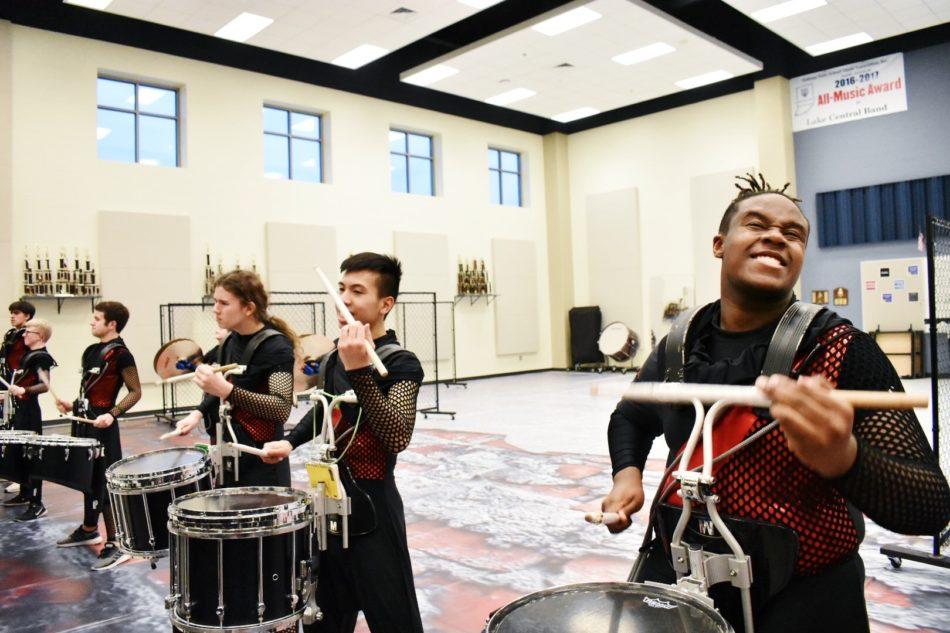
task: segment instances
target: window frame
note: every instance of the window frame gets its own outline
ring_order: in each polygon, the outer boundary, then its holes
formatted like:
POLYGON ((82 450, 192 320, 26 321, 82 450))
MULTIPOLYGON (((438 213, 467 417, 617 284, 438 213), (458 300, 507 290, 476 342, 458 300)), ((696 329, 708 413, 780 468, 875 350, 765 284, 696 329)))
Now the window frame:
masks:
POLYGON ((501 206, 508 206, 525 207, 524 180, 524 162, 523 152, 517 150, 507 149, 497 146, 488 145, 488 152, 498 152, 498 168, 492 167, 490 159, 488 162, 489 180, 489 193, 491 197, 491 178, 497 179, 498 189, 498 201, 490 200, 491 203, 501 206), (517 200, 518 200, 516 205, 505 203, 504 186, 503 174, 513 174, 517 176, 518 185, 517 200), (502 154, 509 154, 515 156, 517 160, 517 171, 508 170, 503 168, 502 154))
POLYGON ((288 167, 288 176, 283 180, 316 184, 327 184, 326 145, 326 130, 327 120, 326 113, 298 108, 279 104, 272 102, 264 102, 262 106, 262 118, 264 108, 282 111, 286 116, 287 134, 265 130, 262 119, 262 134, 286 139, 288 167), (298 179, 293 177, 293 139, 304 141, 316 142, 318 147, 319 168, 317 181, 298 179), (291 120, 291 114, 297 114, 302 116, 315 117, 318 121, 319 133, 315 138, 311 137, 294 135, 292 131, 291 120))
POLYGON ((139 79, 100 71, 97 75, 97 112, 103 110, 133 115, 134 127, 134 159, 133 163, 111 159, 99 159, 128 164, 179 168, 183 166, 182 150, 183 146, 182 139, 183 119, 182 112, 182 87, 154 81, 139 79), (173 121, 175 125, 175 166, 161 165, 151 165, 140 162, 140 119, 143 116, 173 121), (98 97, 98 83, 100 79, 128 84, 132 84, 135 101, 133 108, 128 109, 105 105, 100 105, 98 97), (173 92, 175 96, 175 115, 168 115, 145 111, 141 110, 139 106, 139 87, 151 88, 173 92))
POLYGON ((388 134, 395 132, 405 135, 406 151, 402 152, 393 151, 390 145, 389 149, 390 165, 393 156, 400 156, 404 161, 406 177, 405 181, 406 191, 397 191, 392 188, 392 177, 390 173, 390 192, 408 195, 417 195, 429 197, 436 197, 438 192, 436 163, 437 151, 437 138, 435 134, 413 130, 406 128, 389 126, 388 134), (410 165, 410 158, 426 159, 429 163, 429 181, 432 189, 427 193, 414 192, 411 188, 412 183, 410 165), (409 135, 428 138, 431 156, 426 156, 412 153, 410 149, 409 135))

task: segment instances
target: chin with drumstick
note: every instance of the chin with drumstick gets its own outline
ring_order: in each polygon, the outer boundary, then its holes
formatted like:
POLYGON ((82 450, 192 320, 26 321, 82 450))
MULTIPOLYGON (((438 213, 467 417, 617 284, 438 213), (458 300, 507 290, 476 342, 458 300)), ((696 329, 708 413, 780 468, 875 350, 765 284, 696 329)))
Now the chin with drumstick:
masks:
MULTIPOLYGON (((187 435, 201 424, 214 443, 221 440, 261 450, 265 443, 279 441, 283 436, 283 425, 289 416, 293 402, 293 369, 296 334, 280 319, 268 314, 268 295, 258 275, 250 271, 234 270, 221 276, 215 281, 213 313, 221 336, 214 359, 221 365, 199 364, 189 379, 203 391, 205 396, 197 408, 176 424, 176 434, 187 435), (230 406, 231 425, 224 428, 225 438, 215 438, 220 405, 223 400, 230 406), (242 371, 225 376, 227 368, 243 367, 242 371)), ((259 454, 244 454, 240 456, 238 481, 230 474, 225 474, 225 486, 263 485, 290 486, 290 464, 264 464, 259 454)))
MULTIPOLYGON (((696 414, 690 400, 727 402, 711 431, 713 494, 718 496, 718 509, 752 563, 752 600, 756 633, 776 631, 869 631, 864 595, 864 570, 858 551, 864 529, 862 512, 884 528, 906 534, 936 534, 950 521, 950 491, 912 409, 918 402, 902 393, 902 384, 889 361, 872 338, 830 310, 797 301, 792 291, 799 277, 812 227, 796 200, 782 187, 772 187, 761 175, 740 178, 738 196, 728 204, 712 244, 712 256, 722 261, 719 301, 684 311, 645 361, 634 384, 612 414, 607 428, 614 485, 601 504, 606 526, 614 533, 627 529, 644 504, 643 476, 655 437, 665 436, 669 451, 654 499, 646 516, 647 532, 630 580, 672 583, 676 578, 668 551, 683 505, 673 470, 683 470, 677 459, 689 440, 699 464, 706 445, 698 435, 691 439, 696 414), (687 395, 670 397, 679 382, 687 395)), ((706 516, 693 510, 682 539, 688 546, 707 547, 722 540, 706 516)), ((744 631, 744 610, 735 591, 714 594, 716 606, 737 631, 744 631)))

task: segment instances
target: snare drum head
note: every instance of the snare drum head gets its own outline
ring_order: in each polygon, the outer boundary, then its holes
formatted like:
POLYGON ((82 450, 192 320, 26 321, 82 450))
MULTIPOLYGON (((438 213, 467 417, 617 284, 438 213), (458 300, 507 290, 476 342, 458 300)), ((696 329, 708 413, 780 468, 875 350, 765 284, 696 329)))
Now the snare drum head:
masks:
POLYGON ((486 629, 488 633, 641 633, 731 633, 732 629, 714 609, 703 604, 694 598, 672 589, 629 583, 590 583, 559 587, 531 594, 517 600, 498 611, 491 619, 486 629))
POLYGON ((204 461, 206 457, 202 451, 192 448, 171 448, 143 453, 123 460, 109 469, 116 475, 123 476, 147 475, 188 469, 204 461))
POLYGON ((624 324, 620 322, 614 322, 607 325, 602 331, 598 340, 598 348, 604 354, 609 356, 621 351, 627 345, 629 338, 632 334, 631 330, 624 324))

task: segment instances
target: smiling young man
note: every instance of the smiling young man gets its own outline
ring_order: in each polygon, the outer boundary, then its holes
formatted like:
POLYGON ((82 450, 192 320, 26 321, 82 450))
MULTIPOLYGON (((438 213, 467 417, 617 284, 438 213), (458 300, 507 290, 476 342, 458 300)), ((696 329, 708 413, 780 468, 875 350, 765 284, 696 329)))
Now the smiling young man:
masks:
POLYGON ((91 569, 98 571, 110 569, 128 560, 129 556, 121 553, 116 546, 116 527, 105 484, 105 470, 123 457, 118 419, 140 400, 142 392, 134 358, 120 335, 129 320, 129 311, 122 303, 104 300, 95 306, 90 325, 91 335, 100 341, 87 347, 81 358, 82 374, 79 398, 71 403, 65 400, 56 400, 57 407, 61 412, 95 420, 93 424, 72 422, 72 435, 76 437, 89 437, 97 439, 103 448, 103 458, 97 461, 93 474, 93 492, 84 494, 84 516, 82 524, 56 544, 61 547, 99 544, 102 540, 98 528, 100 513, 106 528, 107 541, 91 569), (126 396, 117 404, 118 396, 123 386, 128 390, 126 396))
MULTIPOLYGON (((343 549, 340 537, 331 533, 327 551, 320 554, 317 603, 325 615, 321 621, 305 628, 306 632, 351 633, 355 628, 358 612, 362 610, 372 633, 413 633, 422 631, 407 542, 403 504, 393 476, 398 454, 409 445, 415 423, 416 399, 424 374, 416 355, 399 347, 394 331, 386 329, 385 320, 397 299, 402 268, 396 258, 369 252, 351 256, 341 264, 340 296, 358 323, 350 326, 338 313, 340 332, 336 350, 324 358, 325 391, 338 395, 352 388, 359 399, 357 405, 343 404, 335 433, 341 450, 341 479, 353 502, 348 549, 343 549), (372 341, 389 374, 384 379, 374 370, 365 343, 372 341)), ((286 440, 265 444, 269 462, 286 459, 293 449, 314 438, 314 420, 322 420, 321 411, 314 416, 307 416, 293 429, 286 440)))
MULTIPOLYGON (((832 388, 902 391, 901 381, 873 339, 830 311, 796 304, 793 291, 803 263, 810 228, 795 199, 750 176, 726 211, 713 242, 713 255, 722 260, 720 300, 684 315, 652 352, 636 380, 760 386, 773 403, 769 411, 731 406, 714 428, 715 450, 718 455, 776 420, 778 424, 751 444, 714 466, 714 493, 720 496, 719 509, 751 558, 754 621, 756 633, 848 633, 869 631, 864 595, 864 569, 857 551, 864 532, 862 512, 887 529, 908 534, 935 534, 950 520, 950 491, 913 411, 855 410, 831 396, 832 388)), ((669 447, 668 467, 681 451, 694 423, 693 408, 622 401, 611 416, 608 432, 614 486, 601 505, 621 518, 609 527, 614 533, 626 529, 645 501, 641 476, 654 438, 663 433, 669 447)), ((650 529, 634 572, 636 581, 674 582, 668 543, 682 506, 668 473, 664 475, 650 514, 650 529)), ((738 632, 745 630, 737 590, 725 583, 709 591, 717 606, 738 632)), ((702 519, 695 514, 685 540, 722 552, 721 537, 702 535, 702 519)))

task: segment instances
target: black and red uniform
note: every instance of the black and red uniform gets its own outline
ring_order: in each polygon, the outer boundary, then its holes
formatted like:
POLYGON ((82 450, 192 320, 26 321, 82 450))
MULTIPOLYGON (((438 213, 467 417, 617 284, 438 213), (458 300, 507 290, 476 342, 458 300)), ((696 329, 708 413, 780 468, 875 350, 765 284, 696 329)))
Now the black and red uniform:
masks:
POLYGON ((11 380, 13 372, 20 368, 22 356, 29 350, 24 341, 25 328, 11 328, 6 332, 0 345, 0 375, 9 382, 11 380))
POLYGON ((84 526, 97 526, 99 512, 103 512, 110 539, 113 533, 111 512, 104 510, 108 504, 105 481, 105 470, 122 458, 119 418, 131 408, 141 397, 141 388, 134 358, 122 339, 117 338, 107 342, 90 345, 82 355, 82 375, 79 398, 74 403, 74 415, 91 419, 108 412, 117 420, 105 428, 98 428, 86 423, 73 422, 71 429, 73 437, 86 437, 98 439, 103 448, 103 459, 97 460, 93 475, 93 494, 84 494, 84 526), (128 392, 122 401, 117 403, 118 394, 124 385, 128 392))
MULTIPOLYGON (((20 358, 20 367, 13 373, 13 384, 24 388, 27 393, 10 398, 13 405, 12 425, 15 430, 28 430, 42 435, 42 415, 38 400, 39 394, 47 391, 47 384, 40 378, 39 371, 45 372, 48 381, 50 369, 57 365, 45 347, 29 351, 20 358)), ((30 501, 37 503, 41 503, 42 487, 42 480, 31 480, 25 470, 19 480, 21 488, 20 495, 30 501)))
MULTIPOLYGON (((853 467, 840 478, 826 480, 802 464, 792 453, 779 426, 716 465, 713 493, 720 496, 718 508, 752 559, 754 620, 757 633, 867 632, 869 627, 864 596, 864 568, 857 551, 864 534, 863 512, 888 530, 910 534, 935 534, 950 520, 950 490, 912 410, 856 410, 853 429, 859 452, 853 467)), ((888 359, 869 336, 828 310, 821 310, 813 320, 796 353, 791 375, 822 375, 838 389, 902 391, 901 382, 888 359)), ((751 386, 761 372, 777 322, 751 332, 727 332, 719 327, 720 306, 718 301, 699 311, 687 333, 684 346, 683 382, 751 386)), ((608 437, 614 474, 630 465, 643 470, 653 439, 663 433, 669 447, 669 466, 681 451, 694 423, 694 408, 622 401, 611 416, 608 437)), ((661 484, 651 517, 658 536, 647 549, 637 579, 672 583, 675 579, 669 559, 669 540, 679 515, 678 498, 668 476, 661 484)), ((714 433, 716 455, 773 422, 767 410, 732 406, 717 422, 714 433)), ((719 609, 739 633, 744 630, 737 589, 722 583, 709 591, 719 609)), ((667 374, 666 337, 651 353, 636 380, 661 382, 667 374)), ((685 541, 708 546, 713 542, 698 524, 684 535, 685 541)))
MULTIPOLYGON (((227 401, 231 404, 231 427, 235 433, 234 441, 260 448, 267 442, 283 439, 283 427, 290 414, 293 403, 293 375, 294 353, 292 341, 274 328, 266 326, 260 331, 246 335, 231 332, 219 347, 218 359, 222 365, 237 363, 246 365, 244 372, 226 378, 235 386, 227 401)), ((258 456, 242 453, 238 462, 239 479, 235 481, 232 467, 225 466, 225 486, 290 486, 290 469, 287 460, 277 464, 266 464, 258 456)), ((214 443, 218 441, 216 431, 219 414, 220 399, 207 394, 197 408, 203 415, 206 430, 214 443)), ((230 440, 227 428, 224 428, 225 437, 230 440)))
MULTIPOLYGON (((324 613, 324 620, 304 628, 308 633, 352 633, 359 611, 363 612, 372 633, 416 633, 422 630, 407 540, 403 503, 394 478, 397 454, 408 446, 415 422, 416 398, 424 376, 421 364, 413 353, 401 348, 383 359, 389 375, 383 379, 371 366, 347 372, 335 351, 324 358, 325 392, 341 394, 351 389, 356 393, 359 405, 344 404, 340 406, 341 417, 336 426, 337 449, 345 452, 340 462, 343 483, 352 502, 349 549, 342 549, 342 538, 330 533, 327 551, 321 552, 318 563, 318 605, 324 613)), ((314 438, 314 419, 322 424, 322 410, 314 416, 306 415, 287 437, 295 448, 314 438)), ((373 342, 380 352, 390 346, 398 346, 395 333, 391 330, 373 342)))

